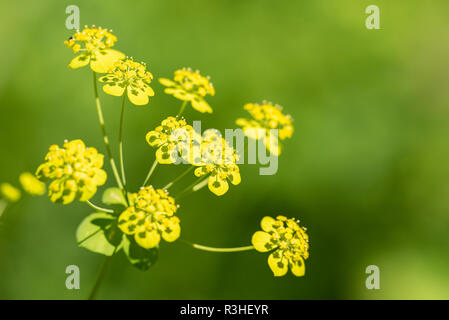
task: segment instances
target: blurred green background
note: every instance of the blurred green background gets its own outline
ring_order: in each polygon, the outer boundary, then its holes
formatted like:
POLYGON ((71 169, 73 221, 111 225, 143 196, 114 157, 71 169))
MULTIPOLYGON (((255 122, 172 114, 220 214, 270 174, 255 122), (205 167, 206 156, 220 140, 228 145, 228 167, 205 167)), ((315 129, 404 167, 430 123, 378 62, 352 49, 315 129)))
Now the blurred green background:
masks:
MULTIPOLYGON (((113 259, 97 298, 110 299, 366 299, 449 298, 449 60, 449 3, 445 1, 357 1, 345 0, 311 1, 222 0, 162 1, 6 1, 0 3, 1 70, 0 75, 0 180, 18 184, 17 177, 21 171, 34 171, 43 158, 49 145, 77 137, 105 152, 94 103, 90 69, 71 70, 66 66, 74 54, 62 44, 73 32, 65 28, 65 7, 77 4, 81 12, 81 25, 94 24, 113 29, 119 40, 115 48, 148 64, 155 77, 171 77, 174 70, 188 65, 210 76, 218 94, 207 99, 215 110, 212 115, 199 114, 189 107, 185 115, 190 120, 202 120, 203 128, 233 128, 235 119, 246 115, 242 105, 266 99, 281 104, 295 119, 294 137, 285 142, 277 176, 259 176, 256 165, 242 165, 242 183, 220 198, 205 189, 182 200, 179 215, 182 221, 182 237, 189 241, 220 247, 247 245, 262 216, 283 214, 300 218, 311 238, 310 258, 306 263, 306 276, 274 278, 267 264, 267 255, 255 252, 221 254, 198 251, 178 241, 173 244, 162 243, 158 263, 145 273, 132 267, 121 253, 113 259), (366 30, 365 25, 365 7, 371 4, 380 6, 381 30, 366 30), (380 290, 367 290, 365 269, 370 263, 380 267, 380 290)), ((80 221, 93 210, 81 203, 62 206, 53 204, 45 197, 28 196, 4 215, 0 229, 0 299, 78 299, 87 297, 103 257, 76 246, 75 231, 80 221), (73 263, 81 269, 81 290, 67 290, 65 268, 73 263)), ((176 114, 181 104, 175 98, 163 94, 161 85, 154 81, 155 96, 147 107, 127 106, 125 136, 126 167, 130 184, 136 189, 141 183, 155 156, 143 138, 163 117, 176 114)), ((116 141, 121 100, 101 93, 106 122, 112 143, 116 141)), ((184 168, 164 166, 155 172, 153 183, 160 187, 175 177, 184 168)), ((100 191, 93 200, 100 203, 100 191)))

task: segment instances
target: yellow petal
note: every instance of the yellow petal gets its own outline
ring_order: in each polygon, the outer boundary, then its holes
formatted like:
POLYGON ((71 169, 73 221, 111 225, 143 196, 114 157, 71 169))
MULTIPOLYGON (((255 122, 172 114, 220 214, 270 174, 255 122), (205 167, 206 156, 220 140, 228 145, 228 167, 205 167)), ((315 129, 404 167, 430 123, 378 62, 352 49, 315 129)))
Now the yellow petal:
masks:
POLYGON ((265 216, 261 221, 261 226, 262 230, 263 230, 267 232, 274 231, 273 226, 276 221, 275 219, 269 216, 265 216))
POLYGON ((169 79, 163 78, 159 78, 159 82, 163 85, 167 87, 172 87, 176 85, 177 84, 173 81, 169 79))
POLYGON ((71 203, 75 199, 76 193, 75 191, 67 191, 67 190, 63 193, 62 200, 62 204, 67 204, 71 203))
POLYGON ((257 127, 244 127, 243 130, 245 135, 252 139, 257 140, 263 138, 265 139, 266 137, 266 132, 264 129, 257 127))
POLYGON ((93 181, 94 184, 102 186, 106 181, 107 179, 107 175, 105 171, 97 168, 93 170, 95 170, 95 174, 92 181, 93 181))
POLYGON ((158 146, 161 142, 160 137, 160 133, 156 131, 149 131, 146 136, 146 140, 149 145, 153 147, 158 146))
POLYGON ((206 167, 203 166, 203 167, 196 168, 194 172, 195 176, 198 177, 204 176, 207 172, 206 167))
POLYGON ((120 83, 110 83, 103 85, 103 91, 108 94, 110 95, 117 96, 122 96, 125 89, 125 88, 124 84, 120 83))
POLYGON ((191 99, 192 107, 195 109, 200 112, 205 113, 212 113, 213 111, 212 109, 207 102, 203 99, 196 97, 192 100, 191 99))
POLYGON ((291 266, 291 270, 294 275, 299 277, 304 276, 305 272, 305 264, 303 259, 301 257, 300 260, 296 261, 294 261, 292 260, 290 264, 291 266))
POLYGON ((5 199, 6 200, 10 202, 16 202, 20 199, 21 195, 21 194, 20 190, 8 183, 2 183, 0 186, 0 195, 2 195, 5 199))
POLYGON ((286 274, 288 270, 288 261, 287 259, 282 257, 281 252, 280 250, 277 250, 271 254, 268 258, 268 262, 269 266, 273 273, 276 277, 282 276, 286 274))
POLYGON ((129 209, 127 209, 119 216, 118 223, 119 228, 126 234, 134 234, 136 231, 136 227, 137 219, 136 214, 133 210, 129 209))
POLYGON ((138 244, 142 247, 146 249, 149 249, 155 247, 159 244, 160 240, 160 235, 157 230, 147 231, 146 230, 139 232, 135 233, 135 239, 137 243, 138 244))
POLYGON ((263 142, 267 149, 271 154, 275 156, 279 156, 281 152, 281 146, 278 140, 278 137, 268 132, 268 134, 264 137, 263 142))
POLYGON ((130 101, 135 105, 144 105, 148 104, 149 100, 148 96, 145 91, 144 89, 141 89, 130 86, 128 86, 127 90, 127 94, 130 101))
POLYGON ((149 86, 145 84, 144 85, 145 94, 148 96, 154 96, 154 94, 155 94, 153 89, 149 86))
POLYGON ((89 62, 90 60, 90 56, 83 54, 81 54, 70 61, 69 66, 70 68, 75 69, 86 66, 89 62))
POLYGON ((125 56, 124 54, 118 51, 111 49, 103 49, 105 50, 100 50, 93 53, 91 60, 91 64, 90 65, 92 70, 98 73, 106 73, 110 71, 116 61, 124 58, 125 56))
POLYGON ((220 179, 217 174, 216 176, 212 177, 212 175, 208 180, 208 184, 209 190, 218 196, 220 196, 224 194, 228 191, 229 187, 229 185, 226 180, 220 179))
POLYGON ((170 229, 165 229, 162 234, 163 239, 168 242, 172 242, 178 239, 180 235, 181 231, 180 224, 178 223, 170 223, 169 228, 170 229))
POLYGON ((270 242, 271 244, 271 238, 270 234, 267 233, 262 231, 258 231, 253 234, 252 239, 252 244, 258 252, 267 252, 274 248, 272 248, 270 242))
POLYGON ((168 145, 170 146, 164 145, 166 146, 161 146, 156 152, 156 157, 157 161, 161 164, 171 164, 175 162, 177 158, 175 150, 176 145, 168 145))
POLYGON ((228 176, 228 178, 233 185, 237 185, 240 184, 241 180, 241 176, 239 172, 233 171, 228 176))

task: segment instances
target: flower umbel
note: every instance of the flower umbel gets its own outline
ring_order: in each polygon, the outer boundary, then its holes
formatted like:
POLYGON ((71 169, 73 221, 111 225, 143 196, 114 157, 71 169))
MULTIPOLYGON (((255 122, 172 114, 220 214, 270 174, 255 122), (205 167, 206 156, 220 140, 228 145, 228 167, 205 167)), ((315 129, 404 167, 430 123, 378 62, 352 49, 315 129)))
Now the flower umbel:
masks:
POLYGON ((305 273, 305 267, 304 260, 308 258, 309 240, 306 232, 306 228, 299 226, 299 221, 294 219, 288 219, 283 216, 279 216, 275 219, 271 217, 267 216, 262 219, 261 224, 262 231, 257 231, 252 238, 252 243, 256 250, 260 252, 271 252, 268 258, 268 264, 275 276, 282 276, 286 274, 289 268, 295 276, 303 276, 305 273))
POLYGON ((237 185, 241 182, 241 178, 238 165, 236 163, 238 156, 233 148, 227 144, 226 140, 213 132, 215 131, 211 130, 206 132, 201 143, 201 160, 199 164, 195 163, 193 164, 199 166, 199 168, 195 169, 194 174, 198 177, 209 175, 208 182, 209 190, 218 196, 225 194, 229 189, 228 179, 233 185, 237 185))
POLYGON ((66 204, 71 203, 75 198, 83 202, 88 200, 97 192, 97 187, 103 185, 106 181, 107 176, 105 171, 102 169, 104 156, 95 149, 91 147, 87 148, 82 140, 74 140, 69 142, 65 142, 62 148, 57 145, 52 145, 49 150, 45 158, 46 162, 40 165, 36 171, 36 175, 38 179, 45 182, 52 181, 49 186, 48 194, 52 202, 66 204))
POLYGON ((155 247, 159 244, 161 236, 166 242, 172 242, 179 238, 181 230, 179 218, 174 215, 178 207, 175 203, 174 198, 170 197, 167 191, 160 189, 154 189, 152 185, 141 189, 138 193, 134 193, 129 196, 130 201, 133 205, 127 208, 120 216, 118 222, 119 227, 125 234, 134 235, 136 243, 142 247, 147 249, 155 247))
POLYGON ((16 202, 20 199, 21 195, 21 194, 20 190, 8 183, 3 183, 1 184, 0 185, 0 194, 6 201, 11 202, 16 202))
POLYGON ((70 68, 75 69, 86 66, 89 62, 92 70, 99 73, 106 73, 114 62, 118 59, 122 59, 125 55, 118 51, 111 49, 117 40, 117 37, 107 30, 100 27, 93 26, 89 28, 86 26, 82 31, 78 31, 72 36, 64 42, 67 46, 72 49, 75 54, 81 53, 68 63, 70 68))
POLYGON ((214 97, 215 93, 215 90, 209 78, 203 76, 197 71, 193 71, 189 68, 186 68, 175 71, 174 76, 174 81, 166 78, 160 78, 158 82, 167 87, 164 91, 166 93, 172 95, 176 98, 183 101, 190 101, 194 109, 202 113, 212 113, 212 109, 208 103, 203 98, 208 94, 214 97))
POLYGON ((122 96, 126 90, 127 95, 130 101, 135 105, 146 105, 149 101, 149 96, 154 96, 154 90, 149 86, 154 76, 148 71, 146 71, 146 64, 136 62, 131 59, 127 59, 125 60, 117 60, 112 67, 108 70, 108 74, 100 78, 99 81, 106 83, 103 87, 103 91, 114 96, 122 96))
POLYGON ((34 175, 28 172, 24 172, 19 176, 19 180, 21 184, 23 189, 28 193, 32 195, 42 195, 45 193, 46 189, 45 184, 37 179, 34 175))
POLYGON ((237 125, 242 126, 244 131, 247 136, 253 139, 262 139, 267 149, 274 155, 278 156, 281 152, 281 146, 278 141, 278 138, 283 140, 292 136, 294 129, 292 123, 292 119, 290 115, 286 115, 282 113, 282 107, 278 105, 274 105, 269 102, 264 102, 261 104, 248 103, 243 108, 248 111, 253 118, 254 119, 248 119, 240 118, 236 120, 237 125), (269 130, 276 129, 278 130, 278 137, 272 134, 269 130))
POLYGON ((192 153, 194 141, 200 141, 199 135, 195 133, 192 126, 188 125, 184 119, 177 120, 175 117, 169 117, 162 121, 160 126, 156 127, 155 130, 148 132, 146 136, 146 140, 150 146, 158 148, 156 152, 156 158, 159 163, 164 164, 176 163, 178 156, 190 162, 190 160, 192 153))

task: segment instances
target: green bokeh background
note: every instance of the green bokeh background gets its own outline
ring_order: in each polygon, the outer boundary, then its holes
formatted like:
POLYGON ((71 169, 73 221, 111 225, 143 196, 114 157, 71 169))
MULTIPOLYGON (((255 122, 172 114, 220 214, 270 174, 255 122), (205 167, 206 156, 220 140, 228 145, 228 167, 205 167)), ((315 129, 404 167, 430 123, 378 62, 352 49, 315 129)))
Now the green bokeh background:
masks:
MULTIPOLYGON (((116 48, 148 64, 155 77, 170 77, 177 68, 189 66, 211 76, 217 93, 208 99, 214 109, 213 115, 202 115, 189 108, 185 115, 190 120, 201 120, 204 128, 233 128, 235 119, 245 115, 242 105, 266 99, 281 104, 295 119, 295 134, 285 145, 276 176, 260 176, 256 165, 242 165, 242 183, 220 198, 205 189, 182 200, 179 215, 182 221, 182 238, 207 245, 227 247, 247 245, 262 216, 280 214, 298 217, 308 228, 311 244, 306 276, 274 278, 266 263, 267 255, 255 252, 220 254, 197 251, 180 242, 172 244, 162 243, 158 263, 145 273, 131 267, 121 253, 113 259, 98 297, 108 299, 360 299, 449 298, 449 89, 449 3, 445 1, 365 1, 337 0, 321 1, 211 0, 173 1, 6 1, 0 3, 1 70, 0 75, 0 180, 18 184, 17 177, 21 171, 34 171, 43 158, 49 145, 78 137, 104 151, 93 98, 91 74, 87 68, 73 71, 66 67, 74 54, 62 44, 73 32, 65 28, 65 8, 72 4, 79 5, 82 23, 112 28, 119 39, 116 48), (365 25, 365 7, 377 3, 381 14, 381 30, 366 30, 365 25), (367 290, 365 268, 372 264, 379 266, 381 290, 367 290)), ((53 204, 45 197, 27 196, 0 219, 0 299, 79 299, 87 296, 103 257, 76 246, 75 231, 80 221, 93 210, 81 203, 62 206, 53 204), (73 263, 81 269, 81 290, 67 290, 65 268, 73 263)), ((163 94, 161 85, 154 81, 156 95, 146 108, 127 105, 125 137, 126 164, 130 185, 138 188, 155 156, 143 138, 162 118, 178 112, 180 102, 163 94)), ((116 146, 120 99, 101 94, 106 121, 112 141, 116 146)), ((152 183, 161 187, 179 173, 183 168, 166 166, 157 169, 152 183)), ((111 174, 107 186, 113 186, 111 174)), ((100 192, 93 200, 100 202, 100 192)))

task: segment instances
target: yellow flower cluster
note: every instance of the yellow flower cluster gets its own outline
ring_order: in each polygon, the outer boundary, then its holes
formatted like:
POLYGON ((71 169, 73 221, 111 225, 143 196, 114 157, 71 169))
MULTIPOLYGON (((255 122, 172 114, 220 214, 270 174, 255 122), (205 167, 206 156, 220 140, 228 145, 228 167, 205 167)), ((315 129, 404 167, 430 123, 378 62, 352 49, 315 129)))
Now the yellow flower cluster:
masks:
MULTIPOLYGON (((11 202, 16 202, 21 199, 21 194, 20 190, 8 183, 4 183, 0 184, 0 194, 6 201, 11 202)), ((1 216, 1 212, 0 214, 1 216)))
POLYGON ((278 156, 281 152, 281 147, 276 136, 273 136, 270 132, 271 129, 278 129, 278 138, 283 140, 292 136, 294 129, 292 123, 292 119, 290 115, 286 115, 282 113, 282 107, 268 102, 264 102, 261 104, 248 103, 243 108, 248 111, 253 118, 254 119, 248 119, 240 118, 236 120, 237 125, 242 126, 244 131, 247 136, 253 139, 262 139, 267 149, 274 155, 278 156))
POLYGON ((99 81, 106 83, 103 87, 105 93, 115 96, 122 96, 126 89, 127 96, 132 103, 136 105, 146 105, 149 101, 149 96, 154 96, 154 90, 149 86, 154 76, 146 69, 146 64, 136 62, 131 59, 122 59, 116 61, 108 71, 108 74, 100 78, 99 81))
POLYGON ((73 59, 69 64, 70 68, 75 69, 86 66, 89 62, 92 70, 99 73, 106 73, 117 59, 122 59, 125 55, 118 51, 111 49, 117 40, 117 37, 107 30, 100 27, 94 26, 90 28, 86 27, 81 31, 77 31, 72 37, 65 41, 66 46, 73 49, 74 54, 81 53, 73 59))
POLYGON ((166 93, 172 95, 176 98, 183 101, 190 101, 193 108, 202 113, 212 113, 212 109, 208 103, 203 99, 207 94, 211 95, 215 95, 215 90, 209 78, 203 76, 197 71, 193 71, 189 68, 186 68, 175 71, 174 76, 174 80, 164 78, 160 78, 158 82, 167 87, 164 91, 166 93))
POLYGON ((174 215, 178 207, 175 203, 175 199, 168 195, 167 191, 160 189, 155 190, 151 185, 141 189, 138 193, 134 193, 129 196, 132 206, 128 207, 120 216, 118 222, 119 227, 125 234, 134 235, 136 243, 142 247, 147 249, 155 247, 159 244, 161 236, 166 242, 172 242, 179 238, 181 230, 179 218, 174 215))
POLYGON ((107 176, 105 171, 101 169, 103 165, 103 155, 98 153, 94 147, 86 148, 85 144, 80 140, 74 140, 69 142, 65 142, 62 148, 57 145, 52 145, 49 150, 45 158, 46 162, 40 165, 36 172, 37 178, 44 182, 48 181, 52 181, 49 187, 48 194, 52 202, 66 204, 70 203, 76 198, 83 202, 88 200, 97 192, 97 187, 103 185, 106 181, 107 176))
POLYGON ((275 219, 267 216, 262 219, 261 224, 262 231, 257 231, 252 238, 252 243, 256 250, 260 252, 265 252, 272 251, 268 259, 268 263, 275 276, 282 276, 286 274, 289 268, 295 276, 303 276, 305 273, 305 265, 304 260, 308 258, 309 242, 305 227, 299 227, 299 221, 292 219, 288 219, 283 216, 279 216, 275 219))
POLYGON ((225 194, 229 188, 228 179, 233 185, 237 185, 241 182, 241 178, 239 168, 236 163, 238 157, 234 149, 228 145, 225 139, 224 139, 211 130, 206 133, 201 142, 201 160, 199 164, 194 163, 194 165, 200 166, 195 170, 194 174, 198 177, 209 175, 208 182, 208 186, 209 190, 218 196, 225 194))
POLYGON ((156 127, 155 130, 148 132, 146 136, 146 140, 151 147, 157 147, 156 156, 157 161, 162 164, 168 164, 175 163, 178 157, 190 162, 193 146, 193 141, 198 141, 200 139, 193 129, 193 127, 187 124, 184 119, 178 119, 174 117, 169 117, 162 121, 160 126, 156 127))
POLYGON ((23 189, 28 193, 32 195, 42 195, 45 193, 46 189, 45 184, 37 179, 34 175, 28 172, 24 172, 19 176, 19 180, 23 189))

